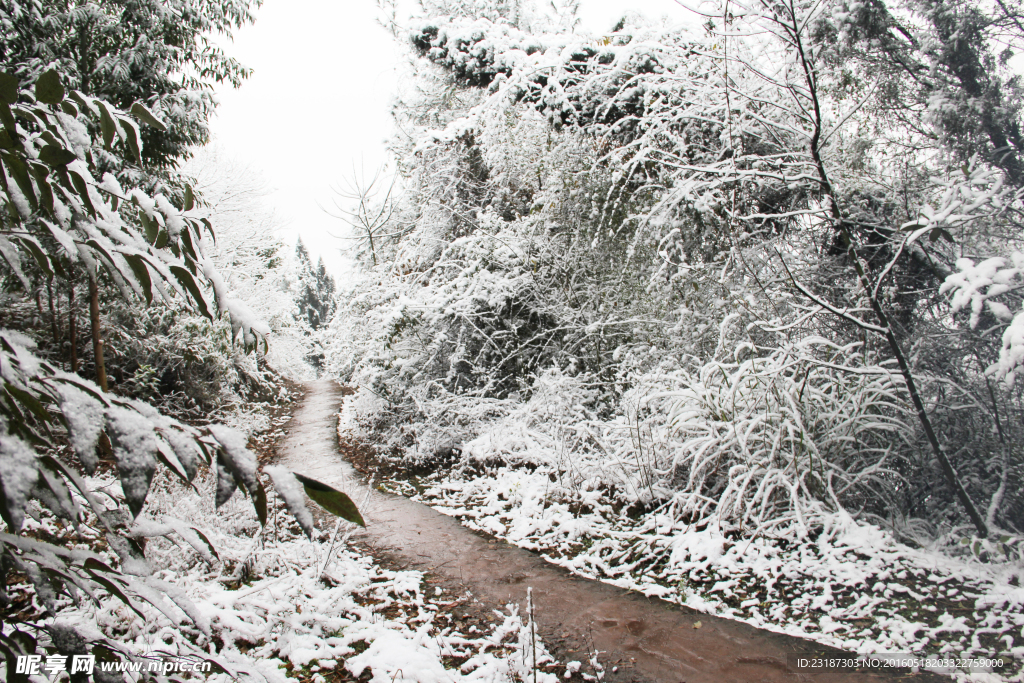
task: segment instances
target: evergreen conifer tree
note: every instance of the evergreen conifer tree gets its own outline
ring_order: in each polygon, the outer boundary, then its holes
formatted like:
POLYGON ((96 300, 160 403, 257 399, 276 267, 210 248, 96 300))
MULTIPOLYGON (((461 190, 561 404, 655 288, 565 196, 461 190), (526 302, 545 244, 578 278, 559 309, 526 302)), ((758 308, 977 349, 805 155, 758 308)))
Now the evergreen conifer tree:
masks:
MULTIPOLYGON (((336 310, 335 292, 336 286, 333 278, 326 270, 322 256, 314 268, 304 243, 299 239, 296 249, 296 254, 299 264, 297 301, 298 313, 297 319, 307 325, 308 334, 317 337, 319 332, 326 329, 336 310)), ((318 371, 323 368, 325 356, 320 342, 314 338, 313 349, 305 359, 318 371)))
POLYGON ((299 281, 296 302, 299 309, 299 319, 307 323, 311 331, 316 331, 328 323, 335 312, 336 304, 334 297, 336 286, 333 278, 326 270, 322 257, 318 261, 317 266, 313 266, 306 247, 300 238, 295 251, 299 262, 299 281))

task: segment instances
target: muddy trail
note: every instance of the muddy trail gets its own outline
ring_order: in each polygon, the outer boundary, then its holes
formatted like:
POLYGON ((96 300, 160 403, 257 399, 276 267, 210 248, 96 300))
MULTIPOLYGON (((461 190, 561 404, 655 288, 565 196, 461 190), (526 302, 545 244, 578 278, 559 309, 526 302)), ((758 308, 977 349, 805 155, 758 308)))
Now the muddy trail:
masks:
POLYGON ((937 682, 951 679, 932 674, 877 670, 796 670, 794 658, 844 654, 808 640, 766 631, 570 574, 533 553, 466 529, 458 521, 421 504, 370 488, 339 451, 336 427, 342 389, 332 380, 310 383, 278 449, 281 464, 347 492, 359 505, 368 526, 356 538, 376 556, 392 566, 422 570, 432 583, 472 595, 472 601, 460 610, 459 618, 480 618, 512 601, 525 607, 527 588, 533 588, 538 633, 559 661, 585 661, 595 649, 605 669, 604 681, 677 683, 894 681, 937 682))

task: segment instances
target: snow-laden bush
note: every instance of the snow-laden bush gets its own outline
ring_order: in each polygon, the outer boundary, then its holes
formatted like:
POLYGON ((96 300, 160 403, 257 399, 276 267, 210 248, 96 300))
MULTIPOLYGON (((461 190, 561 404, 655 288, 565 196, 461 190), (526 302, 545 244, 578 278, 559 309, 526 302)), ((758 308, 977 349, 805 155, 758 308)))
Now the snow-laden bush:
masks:
MULTIPOLYGON (((339 338, 327 358, 334 371, 381 397, 380 426, 405 428, 407 452, 421 453, 420 435, 468 410, 447 395, 526 400, 495 426, 483 421, 460 430, 469 438, 527 433, 524 447, 482 446, 481 454, 561 452, 574 487, 605 485, 614 496, 646 504, 671 499, 679 516, 719 516, 725 525, 785 525, 801 516, 802 505, 849 506, 850 512, 929 520, 948 528, 968 517, 979 532, 1020 526, 1018 417, 1024 394, 991 377, 1011 378, 1019 363, 1019 221, 1024 174, 1014 152, 987 152, 993 130, 959 128, 954 141, 942 105, 964 118, 990 110, 986 125, 1018 129, 1017 110, 987 100, 968 106, 945 52, 922 52, 919 46, 945 44, 955 30, 935 24, 943 15, 903 3, 890 6, 917 18, 910 35, 895 36, 887 7, 866 23, 839 1, 766 13, 757 8, 736 17, 750 32, 707 27, 706 35, 625 19, 610 34, 596 37, 482 11, 469 15, 423 4, 426 15, 395 31, 416 54, 415 83, 396 108, 401 130, 392 144, 401 178, 393 228, 374 227, 390 237, 334 326, 339 338), (580 405, 593 415, 541 424, 537 415, 580 405), (910 62, 941 75, 927 89, 906 80, 910 62), (876 78, 892 79, 899 88, 873 88, 876 78)), ((1002 70, 978 67, 997 93, 1017 82, 1002 70)), ((980 39, 963 57, 994 66, 997 60, 980 39)), ((963 18, 974 35, 988 35, 979 11, 963 18)))
POLYGON ((663 460, 657 464, 665 487, 671 492, 674 514, 694 520, 714 516, 724 525, 763 530, 795 524, 805 526, 820 502, 829 508, 878 509, 879 501, 889 501, 901 482, 892 467, 908 429, 898 376, 889 367, 864 365, 856 344, 840 348, 824 339, 813 339, 763 355, 750 355, 756 350, 739 346, 732 361, 713 360, 677 377, 683 388, 656 394, 647 402, 666 414, 670 442, 661 449, 663 460))
POLYGON ((750 348, 739 350, 740 360, 714 360, 666 374, 643 376, 623 401, 624 411, 608 421, 598 418, 593 401, 601 394, 584 379, 551 372, 537 379, 531 399, 463 446, 469 461, 550 467, 567 493, 610 488, 624 504, 666 505, 676 518, 696 522, 713 518, 724 528, 806 528, 819 507, 875 510, 903 483, 893 468, 901 453, 906 412, 897 378, 887 367, 865 365, 856 347, 837 347, 821 339, 759 356, 750 348))

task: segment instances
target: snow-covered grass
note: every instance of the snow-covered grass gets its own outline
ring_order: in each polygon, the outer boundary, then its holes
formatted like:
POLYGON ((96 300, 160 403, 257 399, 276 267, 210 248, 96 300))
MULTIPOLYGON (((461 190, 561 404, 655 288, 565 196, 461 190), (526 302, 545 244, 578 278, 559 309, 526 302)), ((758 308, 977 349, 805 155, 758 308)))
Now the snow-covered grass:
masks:
MULTIPOLYGON (((250 503, 238 494, 219 510, 212 509, 214 478, 206 475, 192 491, 165 477, 154 486, 140 519, 200 530, 220 555, 208 562, 190 545, 159 537, 148 539, 145 552, 154 577, 183 591, 209 629, 201 629, 168 600, 160 612, 141 600, 134 601, 145 620, 116 599, 102 595, 99 604, 62 599, 55 619, 87 633, 102 633, 136 655, 162 659, 198 650, 214 656, 228 668, 257 680, 281 683, 291 678, 310 683, 357 680, 384 683, 399 679, 424 683, 460 681, 492 682, 525 680, 537 651, 538 681, 554 683, 558 676, 547 671, 554 662, 539 641, 535 649, 515 606, 468 627, 451 617, 469 598, 426 587, 421 571, 389 571, 348 543, 351 526, 342 521, 331 531, 306 539, 278 501, 271 500, 269 525, 261 530, 250 503)), ((96 531, 84 526, 81 535, 42 514, 26 528, 27 535, 44 536, 98 552, 114 567, 120 562, 96 531)), ((98 477, 92 481, 96 489, 119 495, 116 479, 98 477)), ((31 593, 27 582, 10 588, 16 604, 25 604, 31 593)), ((47 624, 37 605, 26 607, 21 620, 47 624)), ((207 676, 212 682, 233 680, 227 673, 207 676)))

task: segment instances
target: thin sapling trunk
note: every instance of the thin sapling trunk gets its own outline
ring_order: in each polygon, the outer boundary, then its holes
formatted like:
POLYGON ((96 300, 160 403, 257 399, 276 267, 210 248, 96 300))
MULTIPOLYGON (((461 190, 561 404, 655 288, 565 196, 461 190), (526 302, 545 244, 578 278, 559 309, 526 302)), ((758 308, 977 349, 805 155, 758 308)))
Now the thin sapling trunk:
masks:
POLYGON ((96 369, 96 381, 104 392, 109 392, 104 360, 104 343, 101 337, 101 332, 98 295, 98 273, 90 270, 89 275, 90 313, 91 328, 96 369))
POLYGON ((816 76, 803 42, 803 28, 794 9, 789 7, 792 24, 782 25, 797 52, 812 108, 813 131, 809 143, 810 152, 816 168, 820 188, 830 205, 830 218, 838 232, 874 314, 880 323, 881 331, 899 366, 914 408, 933 453, 948 483, 963 506, 982 538, 989 535, 988 526, 966 491, 938 439, 916 384, 914 376, 901 345, 895 335, 889 318, 882 307, 864 265, 860 260, 849 222, 844 219, 833 187, 824 166, 820 147, 823 128, 816 76))

